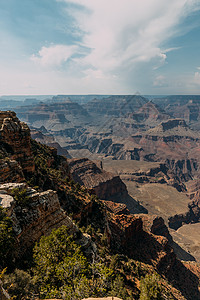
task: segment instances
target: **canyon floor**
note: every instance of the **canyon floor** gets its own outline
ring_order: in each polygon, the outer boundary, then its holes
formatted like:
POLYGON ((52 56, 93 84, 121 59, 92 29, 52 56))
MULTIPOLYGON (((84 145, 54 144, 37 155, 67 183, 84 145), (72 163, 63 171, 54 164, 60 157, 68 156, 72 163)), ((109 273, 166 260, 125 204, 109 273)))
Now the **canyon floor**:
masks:
MULTIPOLYGON (((184 192, 179 192, 173 187, 166 184, 137 182, 133 179, 135 174, 148 172, 152 168, 158 167, 159 163, 151 162, 131 161, 103 160, 103 167, 104 170, 118 174, 126 186, 130 196, 129 201, 131 201, 131 197, 142 206, 148 210, 148 214, 153 215, 159 215, 165 220, 165 224, 168 225, 168 218, 169 218, 177 214, 184 214, 188 209, 188 204, 190 200, 184 192)), ((169 229, 174 241, 187 252, 195 257, 196 261, 200 263, 200 222, 195 224, 186 224, 182 226, 177 230, 169 229)), ((128 204, 131 208, 131 203, 128 204)))

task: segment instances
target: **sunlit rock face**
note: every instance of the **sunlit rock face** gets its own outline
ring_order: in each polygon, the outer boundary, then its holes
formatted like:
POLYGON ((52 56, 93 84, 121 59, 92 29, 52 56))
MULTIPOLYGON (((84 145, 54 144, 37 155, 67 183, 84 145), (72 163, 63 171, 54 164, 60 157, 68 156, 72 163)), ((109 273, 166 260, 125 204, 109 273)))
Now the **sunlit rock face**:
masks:
POLYGON ((90 160, 86 158, 80 159, 74 159, 68 160, 71 173, 72 176, 75 181, 82 185, 84 185, 88 188, 93 190, 99 198, 107 200, 116 196, 124 194, 128 194, 125 184, 122 181, 119 176, 114 175, 111 173, 105 171, 99 166, 90 160))
POLYGON ((29 173, 34 172, 35 167, 33 162, 33 158, 31 148, 31 143, 30 130, 28 126, 17 118, 15 112, 7 111, 0 111, 0 139, 1 149, 9 154, 11 159, 19 162, 24 172, 29 173))
POLYGON ((54 229, 64 225, 68 228, 69 234, 73 235, 78 244, 84 247, 84 250, 87 255, 92 255, 95 251, 90 237, 86 234, 82 234, 78 228, 73 222, 70 217, 69 218, 61 207, 56 191, 49 190, 42 192, 37 192, 34 188, 28 187, 26 183, 7 183, 0 185, 0 206, 7 209, 7 213, 13 222, 13 227, 16 238, 16 255, 19 257, 23 255, 27 250, 33 246, 35 242, 39 240, 42 235, 48 235, 54 229), (27 198, 26 202, 20 202, 15 200, 13 196, 13 190, 20 192, 26 190, 26 194, 27 198))

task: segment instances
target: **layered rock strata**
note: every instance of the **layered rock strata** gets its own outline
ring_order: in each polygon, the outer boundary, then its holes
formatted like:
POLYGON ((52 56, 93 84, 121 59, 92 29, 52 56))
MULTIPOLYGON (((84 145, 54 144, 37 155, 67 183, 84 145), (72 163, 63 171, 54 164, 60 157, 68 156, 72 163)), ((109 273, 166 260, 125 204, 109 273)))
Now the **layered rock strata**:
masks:
POLYGON ((22 182, 25 180, 22 168, 19 163, 15 160, 12 160, 8 158, 6 159, 0 159, 0 183, 9 182, 13 181, 16 182, 22 182))
POLYGON ((60 203, 56 192, 51 190, 43 192, 39 192, 29 187, 24 183, 8 183, 0 185, 0 205, 7 210, 7 213, 13 222, 13 227, 17 241, 17 256, 21 256, 39 240, 42 235, 47 235, 54 229, 64 225, 68 228, 70 234, 72 234, 77 241, 84 249, 89 256, 95 252, 95 248, 90 236, 81 234, 79 229, 65 213, 63 209, 61 209, 60 203), (17 201, 13 198, 13 194, 26 190, 27 203, 17 201))
POLYGON ((99 167, 93 162, 86 158, 81 159, 73 159, 68 161, 70 169, 71 174, 74 180, 75 181, 82 185, 84 185, 89 189, 93 190, 99 198, 107 200, 117 195, 118 197, 123 194, 127 194, 127 190, 125 184, 121 180, 119 176, 116 176, 103 170, 101 167, 99 167))
POLYGON ((24 172, 29 173, 34 172, 35 167, 33 161, 32 151, 31 150, 30 131, 29 127, 24 123, 19 121, 14 112, 9 111, 5 111, 0 113, 0 150, 9 153, 11 159, 16 161, 20 163, 24 172))

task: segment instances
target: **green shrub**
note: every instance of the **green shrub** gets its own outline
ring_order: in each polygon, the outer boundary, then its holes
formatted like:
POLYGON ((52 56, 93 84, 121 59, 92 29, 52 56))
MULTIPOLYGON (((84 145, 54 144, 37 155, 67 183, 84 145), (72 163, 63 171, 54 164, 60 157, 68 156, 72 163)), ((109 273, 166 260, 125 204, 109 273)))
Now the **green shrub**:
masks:
POLYGON ((14 188, 13 190, 12 188, 11 194, 14 198, 17 204, 18 205, 24 207, 28 205, 29 203, 30 198, 29 197, 27 194, 27 190, 25 189, 21 190, 18 188, 14 188))
POLYGON ((122 277, 119 275, 117 275, 111 286, 111 290, 108 294, 108 296, 116 297, 120 298, 124 300, 130 300, 134 299, 133 296, 130 296, 127 291, 125 287, 124 281, 122 277))
POLYGON ((12 222, 10 218, 6 216, 6 212, 0 205, 0 268, 9 267, 11 266, 13 261, 12 262, 13 257, 14 243, 15 242, 13 229, 12 226, 12 222))
POLYGON ((141 279, 140 284, 140 291, 141 291, 139 300, 153 300, 155 299, 160 300, 165 299, 162 295, 163 289, 159 281, 160 281, 160 279, 158 275, 153 273, 154 274, 148 274, 143 278, 141 279))
POLYGON ((80 247, 74 242, 72 237, 68 235, 68 230, 64 225, 58 229, 53 231, 49 236, 42 237, 39 243, 34 247, 34 257, 35 267, 33 268, 34 278, 34 282, 38 290, 40 298, 53 297, 72 300, 82 299, 83 298, 93 296, 99 297, 107 295, 111 288, 113 277, 113 271, 102 263, 101 262, 95 263, 90 263, 89 264, 80 247))

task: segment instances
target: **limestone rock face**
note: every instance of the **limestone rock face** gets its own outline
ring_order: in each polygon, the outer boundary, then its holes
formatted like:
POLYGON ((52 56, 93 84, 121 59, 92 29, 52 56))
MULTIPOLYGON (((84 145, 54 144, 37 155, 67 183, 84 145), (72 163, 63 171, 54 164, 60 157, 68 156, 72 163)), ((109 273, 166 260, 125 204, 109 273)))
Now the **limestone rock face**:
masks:
POLYGON ((131 252, 133 247, 137 244, 137 240, 140 235, 142 234, 143 230, 143 223, 141 218, 136 216, 136 217, 132 215, 112 215, 108 222, 109 226, 109 231, 107 232, 108 238, 109 241, 113 249, 118 249, 118 250, 126 253, 126 254, 131 252))
POLYGON ((20 163, 24 171, 28 173, 30 172, 34 172, 34 166, 32 152, 31 153, 30 132, 29 127, 24 123, 19 121, 19 120, 16 116, 15 112, 7 111, 3 111, 5 112, 0 112, 0 139, 1 147, 5 151, 11 155, 11 159, 13 159, 20 163))
POLYGON ((82 246, 87 255, 94 254, 95 248, 91 240, 90 236, 81 234, 77 226, 73 222, 70 217, 67 216, 60 206, 60 203, 56 192, 51 190, 43 192, 39 192, 29 187, 24 183, 9 183, 0 185, 0 205, 7 209, 8 214, 13 222, 13 227, 17 240, 17 251, 16 255, 20 257, 43 235, 47 235, 50 234, 51 230, 59 227, 63 225, 67 226, 69 233, 73 235, 78 244, 82 246), (14 188, 20 190, 26 189, 28 198, 28 203, 23 204, 15 201, 11 194, 14 188))
POLYGON ((185 266, 182 262, 177 259, 174 251, 170 245, 168 238, 169 233, 163 222, 162 218, 158 218, 148 219, 148 216, 132 215, 112 215, 108 220, 108 228, 106 233, 108 238, 108 241, 113 249, 117 250, 133 259, 141 261, 154 267, 160 275, 164 276, 168 281, 178 288, 186 299, 199 299, 199 294, 198 285, 195 286, 194 282, 198 282, 197 276, 187 268, 185 266), (191 286, 189 290, 185 287, 191 286))
POLYGON ((25 180, 22 168, 16 160, 12 160, 8 158, 4 159, 0 159, 0 182, 8 182, 12 181, 17 182, 21 182, 25 180))
POLYGON ((94 190, 97 196, 101 199, 107 200, 117 195, 126 193, 127 195, 127 190, 125 185, 122 181, 119 176, 117 176, 105 171, 100 167, 99 167, 93 162, 86 158, 80 159, 72 159, 68 161, 71 173, 74 180, 80 184, 85 186, 90 189, 94 190))

